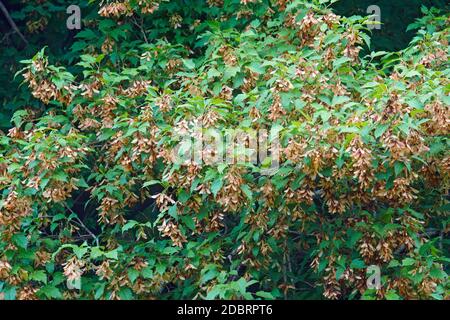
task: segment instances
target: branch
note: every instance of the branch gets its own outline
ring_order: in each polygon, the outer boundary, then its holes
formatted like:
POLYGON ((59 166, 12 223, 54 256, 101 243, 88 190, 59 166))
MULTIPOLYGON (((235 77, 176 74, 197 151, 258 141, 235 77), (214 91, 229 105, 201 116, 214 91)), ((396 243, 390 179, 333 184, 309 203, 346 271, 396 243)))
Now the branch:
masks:
POLYGON ((131 20, 135 26, 136 25, 139 28, 144 38, 144 40, 148 45, 148 41, 145 30, 142 24, 143 24, 143 20, 141 16, 141 23, 137 22, 135 18, 133 17, 131 20))
POLYGON ((6 19, 12 28, 26 44, 27 46, 28 44, 28 42, 15 23, 11 17, 7 9, 2 2, 1 0, 0 3, 0 9, 3 13, 5 15, 6 19))

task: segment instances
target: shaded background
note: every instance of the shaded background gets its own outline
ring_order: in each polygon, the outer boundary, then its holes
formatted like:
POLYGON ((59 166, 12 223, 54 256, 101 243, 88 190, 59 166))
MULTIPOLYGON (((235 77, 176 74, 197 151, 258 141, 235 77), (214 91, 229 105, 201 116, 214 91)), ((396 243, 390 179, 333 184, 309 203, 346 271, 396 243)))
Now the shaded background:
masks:
POLYGON ((422 16, 421 9, 422 6, 429 8, 433 7, 448 11, 450 2, 445 0, 341 0, 336 3, 333 6, 337 14, 347 16, 356 15, 367 16, 366 10, 371 5, 376 5, 380 7, 381 13, 381 30, 373 29, 371 37, 372 47, 371 49, 375 51, 397 51, 406 47, 414 35, 416 30, 406 31, 409 24, 413 23, 415 19, 422 16))

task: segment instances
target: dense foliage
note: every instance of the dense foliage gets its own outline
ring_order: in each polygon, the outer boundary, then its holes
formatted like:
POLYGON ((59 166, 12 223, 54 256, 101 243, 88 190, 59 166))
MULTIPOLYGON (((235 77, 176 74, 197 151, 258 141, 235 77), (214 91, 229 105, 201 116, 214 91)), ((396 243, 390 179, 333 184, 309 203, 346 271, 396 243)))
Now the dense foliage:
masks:
POLYGON ((181 298, 276 299, 442 299, 448 297, 447 263, 450 157, 448 153, 450 126, 449 15, 423 8, 424 16, 415 23, 417 33, 407 48, 396 53, 374 52, 362 57, 361 50, 370 46, 366 16, 339 17, 332 12, 329 1, 278 0, 138 1, 137 0, 86 3, 82 31, 78 32, 68 55, 48 59, 52 46, 43 48, 31 59, 25 59, 17 76, 33 98, 33 104, 22 106, 12 117, 13 128, 0 137, 0 299, 64 298, 69 299, 177 299, 181 298), (250 137, 255 132, 267 132, 271 156, 257 162, 243 161, 252 151, 250 137), (238 149, 216 150, 207 142, 211 131, 238 143, 238 149), (377 266, 381 269, 381 289, 368 289, 366 267, 377 266), (205 141, 199 148, 184 137, 204 137, 205 141), (267 173, 277 152, 280 148, 279 167, 267 173), (224 151, 227 161, 215 164, 214 157, 224 151))

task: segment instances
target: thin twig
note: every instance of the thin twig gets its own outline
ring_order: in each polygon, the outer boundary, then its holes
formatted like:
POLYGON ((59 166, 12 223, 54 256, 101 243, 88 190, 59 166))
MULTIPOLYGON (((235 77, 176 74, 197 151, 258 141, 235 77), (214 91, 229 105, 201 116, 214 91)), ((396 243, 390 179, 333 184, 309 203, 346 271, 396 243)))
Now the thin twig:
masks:
POLYGON ((90 236, 94 239, 97 246, 99 246, 99 241, 98 239, 92 231, 88 228, 87 227, 73 210, 67 206, 68 205, 64 203, 64 206, 73 214, 76 221, 82 228, 86 230, 90 236))
POLYGON ((309 287, 313 288, 317 287, 315 285, 311 284, 311 283, 304 280, 298 280, 298 281, 308 285, 309 287))
POLYGON ((15 23, 11 17, 7 9, 2 2, 1 0, 0 2, 0 9, 3 13, 5 15, 6 19, 12 28, 19 36, 25 43, 27 46, 28 44, 28 42, 15 23))
POLYGON ((1 44, 5 39, 6 39, 10 37, 10 36, 16 32, 13 31, 11 32, 7 32, 0 41, 1 44))
POLYGON ((144 40, 147 44, 149 43, 147 38, 145 30, 142 25, 143 21, 143 18, 141 18, 141 23, 140 23, 133 17, 131 20, 133 24, 139 28, 144 38, 144 40))
MULTIPOLYGON (((284 285, 287 286, 287 278, 286 261, 286 252, 284 252, 283 257, 283 263, 282 267, 283 279, 284 285)), ((287 290, 286 288, 282 291, 284 291, 284 299, 287 300, 287 290)), ((286 248, 283 249, 286 250, 286 248)))

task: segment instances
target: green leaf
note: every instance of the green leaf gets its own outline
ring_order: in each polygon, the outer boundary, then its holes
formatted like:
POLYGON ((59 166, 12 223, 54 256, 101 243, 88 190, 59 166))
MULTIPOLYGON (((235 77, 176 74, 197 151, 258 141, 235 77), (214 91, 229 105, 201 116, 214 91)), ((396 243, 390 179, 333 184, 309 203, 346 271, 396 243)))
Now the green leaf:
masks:
POLYGON ((361 269, 366 268, 365 262, 360 259, 355 259, 351 262, 350 267, 350 268, 355 269, 361 269))
POLYGON ((342 276, 345 271, 345 268, 341 267, 337 267, 336 272, 336 276, 335 274, 336 280, 340 280, 342 276))
POLYGON ((223 185, 223 179, 221 178, 217 178, 211 185, 211 191, 214 196, 215 198, 222 187, 223 185))
POLYGON ((92 259, 96 259, 102 256, 103 256, 104 252, 98 247, 92 247, 90 253, 91 260, 92 259))
POLYGON ((46 273, 42 270, 37 270, 39 271, 35 271, 31 274, 30 279, 33 280, 41 282, 45 284, 47 284, 47 277, 46 273))
POLYGON ((402 171, 404 167, 405 167, 403 163, 399 161, 396 161, 394 164, 394 168, 395 176, 397 176, 398 177, 402 171))
POLYGON ((190 216, 181 216, 181 219, 186 226, 190 229, 192 230, 196 230, 196 226, 194 221, 192 217, 190 216))
POLYGON ((15 234, 12 236, 12 240, 14 244, 21 248, 26 249, 28 245, 28 240, 26 236, 24 234, 18 233, 19 234, 15 234))
POLYGON ((129 220, 122 228, 122 233, 123 233, 131 229, 138 224, 138 222, 134 220, 129 220))
POLYGON ((163 264, 160 263, 156 265, 156 272, 157 272, 161 275, 163 275, 165 273, 167 266, 163 264))
POLYGON ((193 69, 195 68, 195 64, 192 59, 183 59, 184 66, 187 66, 185 67, 189 69, 193 69))
POLYGON ((439 279, 447 279, 448 276, 447 275, 444 271, 439 268, 435 267, 432 267, 430 271, 430 276, 439 279))
POLYGON ((50 285, 46 285, 39 290, 40 293, 44 294, 47 298, 52 299, 60 299, 63 297, 62 294, 58 288, 54 286, 50 285))
POLYGON ((214 77, 218 77, 221 76, 221 73, 214 68, 212 68, 208 70, 207 75, 208 79, 210 79, 214 77))
POLYGON ((118 249, 117 249, 107 252, 104 253, 104 256, 109 259, 118 260, 118 249))
POLYGON ((350 100, 350 98, 346 96, 334 96, 332 99, 331 105, 334 106, 345 103, 346 102, 350 100))
POLYGON ((405 258, 404 260, 403 258, 402 265, 403 266, 411 266, 415 264, 416 262, 417 261, 411 258, 405 258))
POLYGON ((401 300, 401 298, 395 291, 391 290, 390 290, 385 294, 385 298, 388 300, 401 300))
POLYGON ((139 271, 138 271, 133 268, 129 268, 128 271, 128 276, 132 284, 133 282, 134 284, 135 280, 139 277, 139 271))
POLYGON ((82 177, 78 179, 77 178, 76 185, 77 186, 83 188, 89 188, 89 185, 88 185, 83 177, 82 177))
POLYGON ((148 266, 149 267, 144 268, 141 273, 143 278, 148 279, 149 279, 153 278, 154 274, 152 268, 148 266))
POLYGON ((253 199, 253 194, 250 188, 247 184, 244 184, 240 186, 241 189, 250 201, 251 200, 253 199))
POLYGON ((377 138, 377 139, 382 136, 385 131, 389 128, 389 124, 385 123, 386 124, 379 124, 376 128, 374 134, 375 138, 377 138))
POLYGON ((122 287, 119 292, 119 297, 123 300, 132 300, 133 298, 133 293, 131 289, 127 287, 122 287))
POLYGON ((84 255, 88 252, 89 248, 86 246, 73 246, 73 251, 77 257, 78 259, 82 259, 84 255))
POLYGON ((257 293, 256 291, 256 296, 258 296, 262 298, 271 300, 275 299, 271 293, 262 291, 258 291, 257 293))

